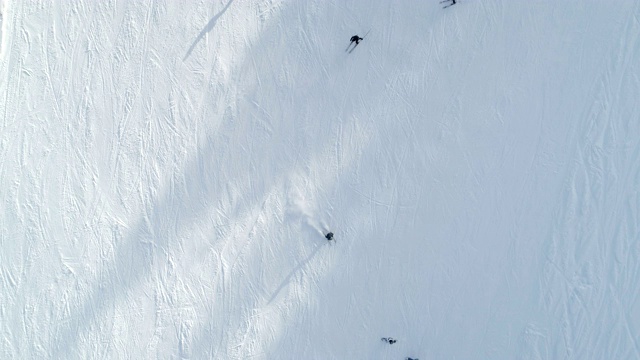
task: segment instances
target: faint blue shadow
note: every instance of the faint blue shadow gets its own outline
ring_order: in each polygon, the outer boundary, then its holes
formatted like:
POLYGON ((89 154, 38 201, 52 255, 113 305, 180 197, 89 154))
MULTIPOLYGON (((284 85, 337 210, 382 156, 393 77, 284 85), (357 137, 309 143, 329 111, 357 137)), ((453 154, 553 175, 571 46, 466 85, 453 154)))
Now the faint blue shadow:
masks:
POLYGON ((290 284, 292 278, 300 269, 304 267, 315 257, 317 253, 323 246, 317 245, 313 252, 297 265, 281 283, 276 291, 272 295, 267 304, 271 304, 273 301, 280 293, 286 286, 290 284))
POLYGON ((200 40, 209 32, 214 28, 217 21, 226 11, 234 0, 230 0, 220 12, 213 17, 211 19, 208 23, 199 34, 190 47, 187 52, 183 60, 183 61, 187 59, 190 55, 193 50, 200 40))

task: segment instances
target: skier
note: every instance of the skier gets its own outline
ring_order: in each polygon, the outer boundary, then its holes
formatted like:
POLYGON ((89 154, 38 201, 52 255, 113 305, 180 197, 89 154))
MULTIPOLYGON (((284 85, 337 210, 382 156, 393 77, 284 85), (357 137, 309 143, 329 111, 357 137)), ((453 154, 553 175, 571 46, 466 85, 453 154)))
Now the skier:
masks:
POLYGON ((359 35, 355 35, 351 37, 351 41, 347 48, 344 50, 346 51, 350 52, 349 53, 354 50, 357 45, 358 45, 360 40, 362 40, 364 39, 358 36, 359 35), (352 49, 351 47, 351 45, 354 43, 355 41, 355 44, 352 49), (352 50, 349 50, 350 48, 352 50))
POLYGON ((325 236, 328 241, 334 240, 333 239, 333 235, 335 235, 331 232, 330 232, 325 235, 325 236))
POLYGON ((420 360, 417 358, 411 358, 409 357, 405 360, 420 360))
POLYGON ((454 5, 456 4, 456 0, 444 0, 439 2, 442 4, 442 3, 446 3, 450 1, 451 1, 451 4, 444 6, 443 9, 454 5))
POLYGON ((355 42, 357 46, 358 45, 360 40, 363 40, 363 38, 361 38, 357 35, 355 35, 351 37, 350 41, 351 41, 350 45, 354 42, 355 42))
POLYGON ((383 337, 382 339, 381 337, 381 340, 386 342, 390 344, 393 344, 397 342, 398 341, 390 337, 386 338, 387 337, 383 337))

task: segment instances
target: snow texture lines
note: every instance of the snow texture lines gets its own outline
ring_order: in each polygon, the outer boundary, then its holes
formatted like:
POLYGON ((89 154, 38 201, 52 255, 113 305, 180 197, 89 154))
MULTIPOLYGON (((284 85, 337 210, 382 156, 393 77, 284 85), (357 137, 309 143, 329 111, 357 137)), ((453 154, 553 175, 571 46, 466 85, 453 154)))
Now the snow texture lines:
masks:
POLYGON ((640 357, 640 262, 640 135, 639 75, 640 5, 630 0, 611 4, 572 0, 560 7, 551 2, 467 1, 443 11, 437 2, 233 0, 207 2, 145 1, 0 2, 2 20, 0 71, 0 358, 88 358, 339 359, 426 358, 631 359, 640 357), (343 50, 354 33, 366 38, 350 56, 343 50), (391 336, 399 341, 391 347, 379 338, 391 336), (335 242, 323 237, 330 230, 335 242))
MULTIPOLYGON (((603 357, 634 358, 640 357, 638 331, 638 310, 635 299, 640 298, 640 292, 634 284, 638 282, 640 274, 640 258, 638 251, 640 220, 637 210, 640 202, 636 189, 640 178, 640 144, 634 134, 640 133, 640 128, 634 118, 640 117, 640 109, 631 95, 629 89, 640 90, 640 79, 628 75, 640 71, 635 61, 640 55, 640 48, 636 46, 640 30, 637 22, 627 20, 625 28, 616 31, 622 35, 615 50, 604 60, 605 67, 600 75, 593 96, 594 102, 586 114, 584 124, 579 128, 575 148, 576 160, 567 176, 566 206, 558 215, 558 223, 553 233, 546 273, 544 301, 550 312, 560 317, 563 324, 562 336, 566 347, 566 353, 553 355, 575 358, 599 358, 603 357), (618 339, 617 347, 585 352, 589 344, 606 342, 605 333, 597 331, 583 332, 579 329, 601 326, 602 318, 614 319, 606 325, 606 336, 612 335, 618 339), (551 295, 562 289, 562 296, 556 299, 551 295)), ((626 16, 631 17, 638 13, 638 6, 626 16)))

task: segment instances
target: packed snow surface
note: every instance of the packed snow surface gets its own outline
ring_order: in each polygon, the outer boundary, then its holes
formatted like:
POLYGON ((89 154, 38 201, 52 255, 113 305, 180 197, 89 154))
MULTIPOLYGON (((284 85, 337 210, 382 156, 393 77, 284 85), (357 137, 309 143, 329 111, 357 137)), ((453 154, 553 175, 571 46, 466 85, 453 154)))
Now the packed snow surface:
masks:
POLYGON ((3 0, 0 76, 0 358, 5 359, 206 359, 558 359, 640 359, 640 1, 555 1, 461 0, 445 10, 437 0, 369 0, 59 1, 3 0), (345 51, 353 34, 366 37, 351 54, 345 51), (324 239, 326 231, 335 233, 335 244, 324 239), (380 340, 383 336, 399 340, 393 346, 380 340))

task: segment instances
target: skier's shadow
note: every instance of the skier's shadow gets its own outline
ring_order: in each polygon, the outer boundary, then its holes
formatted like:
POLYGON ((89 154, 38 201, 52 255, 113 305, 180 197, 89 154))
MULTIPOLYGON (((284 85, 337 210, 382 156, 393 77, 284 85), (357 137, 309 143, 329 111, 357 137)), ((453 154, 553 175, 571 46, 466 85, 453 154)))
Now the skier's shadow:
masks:
POLYGON ((233 2, 235 0, 230 0, 221 11, 213 17, 211 19, 199 34, 190 47, 187 52, 183 59, 183 61, 187 59, 198 43, 203 37, 215 27, 217 21, 227 10, 233 2))
POLYGON ((291 278, 301 269, 305 267, 316 255, 319 250, 324 246, 318 244, 313 251, 293 269, 281 283, 278 288, 273 294, 268 301, 268 304, 271 304, 285 287, 291 282, 291 278))

